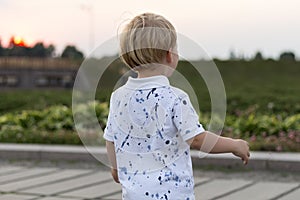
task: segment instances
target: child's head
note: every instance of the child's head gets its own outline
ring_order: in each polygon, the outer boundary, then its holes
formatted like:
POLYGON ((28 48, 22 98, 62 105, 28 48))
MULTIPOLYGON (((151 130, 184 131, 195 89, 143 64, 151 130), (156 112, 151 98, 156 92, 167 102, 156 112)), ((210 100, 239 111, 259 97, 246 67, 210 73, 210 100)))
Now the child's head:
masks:
POLYGON ((138 71, 143 68, 147 68, 153 65, 153 63, 157 63, 161 64, 169 52, 176 51, 176 43, 177 37, 175 29, 171 23, 166 19, 163 16, 151 13, 143 13, 133 18, 124 28, 120 38, 121 60, 132 69, 138 71))

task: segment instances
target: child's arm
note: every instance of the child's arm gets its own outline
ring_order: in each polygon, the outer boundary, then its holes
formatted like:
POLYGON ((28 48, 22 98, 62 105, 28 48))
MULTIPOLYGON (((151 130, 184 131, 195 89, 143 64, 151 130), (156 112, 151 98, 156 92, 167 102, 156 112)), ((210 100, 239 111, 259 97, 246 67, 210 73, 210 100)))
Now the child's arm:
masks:
POLYGON ((114 143, 109 141, 106 141, 106 146, 108 154, 108 158, 112 167, 111 169, 111 173, 115 182, 119 183, 117 167, 116 158, 114 143))
POLYGON ((236 156, 240 157, 243 161, 244 164, 247 164, 250 156, 248 143, 246 141, 239 139, 234 139, 217 135, 208 131, 206 131, 202 133, 187 141, 191 146, 192 149, 200 150, 207 153, 232 153, 236 156), (204 139, 206 137, 206 141, 203 145, 204 139))

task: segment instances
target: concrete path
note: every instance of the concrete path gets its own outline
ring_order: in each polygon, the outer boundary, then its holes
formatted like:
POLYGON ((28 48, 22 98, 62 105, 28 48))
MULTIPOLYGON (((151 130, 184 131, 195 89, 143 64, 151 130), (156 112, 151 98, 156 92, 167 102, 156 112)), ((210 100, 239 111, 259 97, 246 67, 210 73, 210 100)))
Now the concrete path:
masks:
MULTIPOLYGON (((93 200, 97 199, 110 200, 121 200, 121 186, 113 182, 107 167, 103 166, 95 157, 100 158, 100 160, 107 159, 105 149, 100 147, 87 149, 79 146, 45 145, 0 144, 0 200, 93 200)), ((199 152, 193 151, 191 153, 193 161, 195 181, 195 190, 196 200, 289 200, 296 200, 300 199, 300 153, 251 152, 250 162, 247 166, 243 166, 240 160, 230 154, 209 155, 203 156, 199 155, 199 152)))
MULTIPOLYGON (((107 169, 103 168, 87 167, 82 167, 72 168, 47 165, 42 166, 33 164, 29 166, 11 163, 0 164, 0 200, 84 200, 91 199, 116 200, 121 199, 121 189, 120 185, 113 182, 107 169)), ((212 172, 202 172, 207 175, 195 172, 195 192, 197 200, 219 199, 222 200, 254 200, 297 200, 300 196, 300 182, 297 180, 286 181, 274 180, 273 181, 248 177, 233 176, 229 177, 228 176, 218 177, 212 172)))

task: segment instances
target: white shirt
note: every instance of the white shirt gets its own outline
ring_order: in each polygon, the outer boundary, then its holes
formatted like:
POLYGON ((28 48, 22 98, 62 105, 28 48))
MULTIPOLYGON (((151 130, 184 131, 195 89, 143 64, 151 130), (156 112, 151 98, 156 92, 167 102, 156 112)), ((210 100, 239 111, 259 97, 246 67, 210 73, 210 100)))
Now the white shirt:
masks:
POLYGON ((180 89, 170 86, 167 77, 161 75, 144 78, 129 78, 126 84, 113 92, 110 102, 110 110, 107 125, 104 132, 104 138, 109 141, 114 142, 117 161, 119 179, 122 186, 122 196, 124 200, 164 199, 173 200, 194 200, 194 183, 190 153, 190 147, 185 141, 205 131, 204 130, 192 105, 187 94, 180 89))

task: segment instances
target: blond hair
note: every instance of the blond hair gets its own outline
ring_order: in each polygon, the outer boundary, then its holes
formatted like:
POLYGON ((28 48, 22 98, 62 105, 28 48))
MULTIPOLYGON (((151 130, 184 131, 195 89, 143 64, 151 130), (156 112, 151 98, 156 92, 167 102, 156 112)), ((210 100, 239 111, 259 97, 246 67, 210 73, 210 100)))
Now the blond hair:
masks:
POLYGON ((151 13, 143 13, 133 18, 124 28, 121 34, 120 39, 120 56, 123 62, 131 68, 138 71, 142 67, 146 67, 154 63, 160 63, 169 50, 176 47, 176 42, 177 38, 175 29, 171 23, 166 19, 163 16, 151 13))

